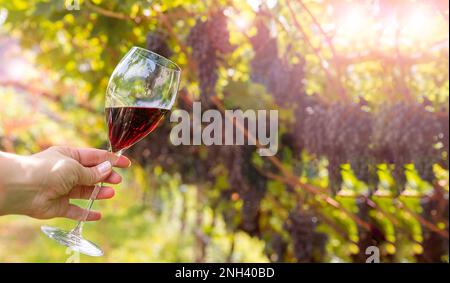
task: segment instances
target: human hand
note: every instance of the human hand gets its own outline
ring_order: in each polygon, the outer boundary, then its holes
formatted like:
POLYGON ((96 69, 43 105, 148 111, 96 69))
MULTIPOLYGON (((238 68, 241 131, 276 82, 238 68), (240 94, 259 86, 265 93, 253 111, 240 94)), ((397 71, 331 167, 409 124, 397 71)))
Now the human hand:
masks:
MULTIPOLYGON (((69 199, 89 199, 95 184, 101 182, 113 184, 121 183, 122 177, 112 170, 112 166, 123 168, 131 166, 130 160, 123 156, 118 157, 111 153, 104 150, 85 148, 76 148, 61 146, 56 146, 30 156, 19 156, 11 154, 0 153, 0 190, 2 190, 2 201, 0 198, 0 214, 21 214, 40 219, 47 219, 57 217, 63 217, 78 220, 82 217, 84 209, 70 203, 69 199)), ((114 190, 110 187, 102 187, 96 199, 108 199, 114 197, 114 190)), ((91 221, 99 220, 101 216, 100 212, 90 211, 86 220, 91 221)))

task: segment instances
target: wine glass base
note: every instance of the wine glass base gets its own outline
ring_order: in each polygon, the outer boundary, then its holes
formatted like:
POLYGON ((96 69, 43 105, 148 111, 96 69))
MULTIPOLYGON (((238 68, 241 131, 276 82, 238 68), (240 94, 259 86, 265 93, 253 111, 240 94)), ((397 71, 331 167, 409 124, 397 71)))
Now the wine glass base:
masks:
POLYGON ((50 238, 55 240, 60 244, 66 246, 75 251, 77 251, 83 254, 91 256, 102 256, 103 252, 98 246, 91 242, 85 239, 80 235, 75 234, 70 231, 66 231, 58 228, 47 226, 41 226, 41 231, 45 234, 50 238))

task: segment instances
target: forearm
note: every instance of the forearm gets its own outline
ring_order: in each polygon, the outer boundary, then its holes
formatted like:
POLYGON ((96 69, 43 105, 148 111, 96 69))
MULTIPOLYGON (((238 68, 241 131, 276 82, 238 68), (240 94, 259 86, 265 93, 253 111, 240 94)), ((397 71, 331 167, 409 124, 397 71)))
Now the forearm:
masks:
POLYGON ((35 178, 36 170, 38 166, 37 161, 30 157, 17 155, 8 153, 0 152, 0 215, 3 215, 12 213, 27 214, 27 208, 25 203, 21 204, 21 200, 29 198, 27 196, 36 193, 36 182, 35 178))

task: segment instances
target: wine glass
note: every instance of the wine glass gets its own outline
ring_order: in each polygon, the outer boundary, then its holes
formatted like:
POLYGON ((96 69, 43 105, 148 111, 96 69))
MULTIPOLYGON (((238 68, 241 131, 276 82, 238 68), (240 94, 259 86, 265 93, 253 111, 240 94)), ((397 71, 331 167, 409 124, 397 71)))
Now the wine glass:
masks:
MULTIPOLYGON (((165 114, 170 111, 175 101, 179 85, 181 70, 176 64, 160 55, 139 47, 132 47, 116 67, 110 78, 106 93, 105 110, 106 118, 109 131, 109 138, 110 150, 119 157, 125 150, 143 138, 155 129, 165 114)), ((92 256, 100 256, 104 253, 98 246, 82 237, 82 228, 102 184, 95 186, 88 203, 86 211, 74 229, 67 231, 54 227, 42 226, 41 230, 49 237, 61 244, 81 253, 92 256)))

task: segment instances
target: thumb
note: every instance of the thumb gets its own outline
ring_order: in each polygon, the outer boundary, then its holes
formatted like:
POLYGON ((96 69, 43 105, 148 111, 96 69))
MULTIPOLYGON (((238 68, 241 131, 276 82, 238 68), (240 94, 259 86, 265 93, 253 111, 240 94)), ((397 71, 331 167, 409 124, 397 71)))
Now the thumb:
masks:
POLYGON ((108 177, 112 170, 112 165, 110 161, 103 161, 105 162, 101 163, 94 167, 86 167, 80 166, 79 169, 79 174, 78 185, 93 185, 108 177))

